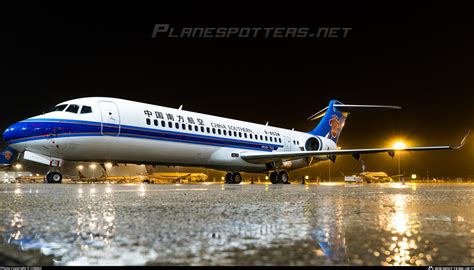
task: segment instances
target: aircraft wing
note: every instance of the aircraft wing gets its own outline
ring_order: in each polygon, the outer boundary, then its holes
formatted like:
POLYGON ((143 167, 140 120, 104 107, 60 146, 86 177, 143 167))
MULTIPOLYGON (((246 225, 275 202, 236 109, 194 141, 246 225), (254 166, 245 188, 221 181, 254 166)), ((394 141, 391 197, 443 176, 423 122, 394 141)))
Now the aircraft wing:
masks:
POLYGON ((416 147, 408 147, 400 149, 398 148, 381 148, 359 149, 330 150, 310 151, 301 151, 279 152, 264 153, 258 152, 245 152, 240 154, 241 158, 249 162, 256 163, 265 163, 277 160, 285 161, 310 157, 322 157, 344 155, 352 155, 358 160, 362 154, 388 153, 393 157, 395 152, 404 151, 412 152, 413 151, 426 151, 441 150, 458 149, 464 146, 466 140, 470 132, 464 137, 458 146, 438 146, 416 147))

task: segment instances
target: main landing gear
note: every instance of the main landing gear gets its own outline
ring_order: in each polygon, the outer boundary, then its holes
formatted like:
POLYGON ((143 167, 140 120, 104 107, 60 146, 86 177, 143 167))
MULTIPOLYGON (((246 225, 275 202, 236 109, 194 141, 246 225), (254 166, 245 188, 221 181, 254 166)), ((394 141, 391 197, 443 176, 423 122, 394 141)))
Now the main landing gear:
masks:
POLYGON ((228 172, 225 176, 225 183, 228 184, 240 184, 242 180, 242 178, 241 174, 237 172, 233 173, 234 172, 228 172))
POLYGON ((61 183, 63 178, 61 173, 57 171, 51 171, 47 173, 46 178, 47 183, 61 183))
MULTIPOLYGON (((290 184, 289 180, 289 176, 287 172, 285 171, 273 171, 270 175, 270 182, 273 184, 290 184)), ((225 176, 225 183, 228 184, 240 184, 242 180, 242 177, 240 173, 236 172, 228 172, 225 176)))
POLYGON ((273 184, 289 184, 289 176, 287 172, 285 171, 274 171, 270 173, 270 182, 273 184))

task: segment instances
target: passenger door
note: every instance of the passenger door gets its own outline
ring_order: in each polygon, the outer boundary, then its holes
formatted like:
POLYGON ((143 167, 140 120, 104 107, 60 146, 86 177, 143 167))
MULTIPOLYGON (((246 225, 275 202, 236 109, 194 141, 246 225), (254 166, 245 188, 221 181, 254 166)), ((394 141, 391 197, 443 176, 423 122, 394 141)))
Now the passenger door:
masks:
POLYGON ((288 136, 284 136, 283 138, 284 142, 284 151, 286 152, 291 151, 291 140, 288 136))
POLYGON ((102 135, 114 136, 118 136, 120 133, 120 116, 118 108, 116 104, 110 101, 99 101, 99 105, 101 113, 101 121, 102 119, 101 131, 102 135))

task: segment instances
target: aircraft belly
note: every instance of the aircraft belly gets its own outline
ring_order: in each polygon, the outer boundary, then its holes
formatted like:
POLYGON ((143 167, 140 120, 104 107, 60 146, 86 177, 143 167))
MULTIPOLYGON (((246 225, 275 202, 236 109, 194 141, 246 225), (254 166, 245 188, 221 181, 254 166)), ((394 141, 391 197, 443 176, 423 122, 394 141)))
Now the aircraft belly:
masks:
MULTIPOLYGON (((238 157, 232 157, 232 153, 238 153, 243 151, 239 149, 179 142, 175 142, 110 136, 95 136, 93 137, 81 137, 59 138, 56 141, 57 145, 54 157, 61 158, 65 160, 78 161, 109 161, 118 162, 160 164, 164 165, 171 164, 208 167, 225 170, 246 171, 253 172, 262 171, 265 167, 260 164, 250 164, 238 157)), ((39 140, 30 142, 30 149, 35 152, 48 155, 52 152, 44 147, 44 140, 39 140)))

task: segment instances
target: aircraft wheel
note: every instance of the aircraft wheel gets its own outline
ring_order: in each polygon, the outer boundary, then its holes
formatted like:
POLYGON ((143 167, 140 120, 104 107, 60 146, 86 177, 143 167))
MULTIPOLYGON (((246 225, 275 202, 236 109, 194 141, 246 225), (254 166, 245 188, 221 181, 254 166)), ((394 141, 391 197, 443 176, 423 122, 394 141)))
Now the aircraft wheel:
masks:
POLYGON ((278 182, 284 184, 289 184, 289 177, 287 172, 285 171, 280 171, 282 172, 278 173, 278 182))
POLYGON ((274 171, 274 173, 273 171, 270 175, 270 181, 272 184, 276 184, 280 183, 278 181, 278 173, 274 171))
POLYGON ((62 181, 62 174, 58 172, 51 172, 47 174, 46 178, 48 183, 61 183, 62 181))
POLYGON ((236 184, 240 184, 242 180, 242 177, 240 173, 234 173, 232 176, 233 183, 236 184))
POLYGON ((225 183, 228 184, 232 184, 233 182, 233 174, 230 172, 226 174, 225 177, 225 183))

